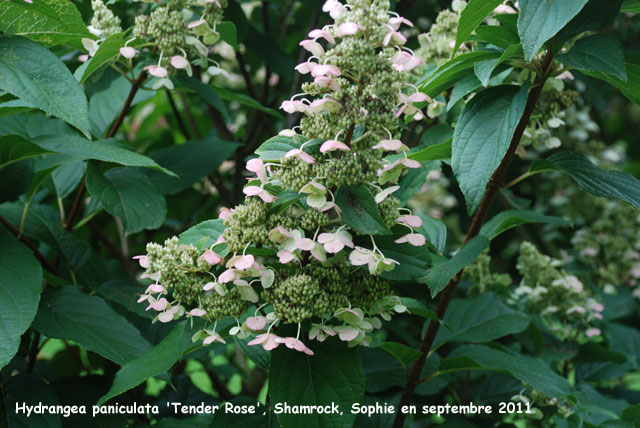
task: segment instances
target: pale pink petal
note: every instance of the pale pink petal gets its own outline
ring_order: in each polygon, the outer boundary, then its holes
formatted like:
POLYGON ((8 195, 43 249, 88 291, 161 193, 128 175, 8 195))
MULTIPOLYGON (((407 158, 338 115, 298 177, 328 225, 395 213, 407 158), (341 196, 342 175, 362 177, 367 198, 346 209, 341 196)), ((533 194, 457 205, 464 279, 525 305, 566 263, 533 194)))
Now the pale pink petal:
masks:
POLYGON ((340 24, 337 31, 339 36, 351 35, 356 34, 359 29, 359 27, 356 23, 352 22, 347 22, 340 24))
POLYGON ((421 227, 423 223, 422 219, 418 216, 412 215, 405 215, 398 218, 398 222, 414 228, 416 228, 421 227))
POLYGON ((313 249, 314 247, 314 243, 311 239, 305 238, 297 240, 296 241, 296 247, 301 250, 305 251, 309 251, 313 249))
POLYGON ((208 264, 213 265, 222 264, 222 263, 224 259, 219 255, 215 252, 209 249, 208 249, 203 253, 203 257, 208 264))
POLYGON ((290 262, 296 258, 295 254, 289 251, 285 250, 281 250, 279 251, 278 251, 277 255, 279 258, 280 263, 285 264, 290 262))
POLYGON ((160 78, 166 78, 168 75, 168 71, 164 68, 160 66, 155 65, 151 65, 144 68, 153 76, 160 78))
POLYGON ((235 262, 234 267, 239 270, 245 270, 249 268, 254 264, 255 260, 254 256, 252 255, 245 255, 241 257, 235 262))
POLYGON ((345 244, 336 239, 331 241, 324 244, 324 246, 325 250, 329 253, 333 253, 334 254, 339 252, 344 248, 345 244))
POLYGON ((194 317, 201 317, 205 315, 206 315, 207 312, 205 310, 197 308, 190 310, 189 315, 190 315, 194 317))
POLYGON ((204 291, 208 291, 214 288, 216 284, 214 283, 216 282, 207 282, 203 287, 203 289, 204 291))
POLYGON ((188 68, 189 64, 188 60, 184 57, 179 55, 176 55, 171 57, 171 65, 176 69, 183 69, 188 68))
POLYGON ((134 58, 138 51, 131 47, 121 47, 119 51, 122 56, 126 58, 130 59, 134 58))
POLYGON ((350 150, 349 146, 348 146, 342 142, 334 140, 327 140, 321 145, 320 150, 321 153, 325 153, 331 151, 337 150, 346 151, 350 151, 350 150))
POLYGON ((147 255, 140 255, 132 257, 134 260, 138 260, 139 264, 142 268, 149 268, 150 264, 150 263, 149 259, 147 255))
POLYGON ((263 330, 266 325, 266 317, 262 316, 253 316, 255 317, 250 317, 246 319, 245 323, 250 330, 256 331, 263 330))
POLYGON ((257 186, 248 186, 243 189, 243 193, 248 196, 255 196, 260 194, 263 190, 261 187, 257 186))
POLYGON ((218 282, 222 284, 232 281, 236 278, 236 274, 234 269, 226 269, 218 278, 218 282))
POLYGON ((356 338, 359 334, 359 330, 353 327, 340 326, 335 328, 338 333, 340 340, 345 341, 350 341, 356 338))

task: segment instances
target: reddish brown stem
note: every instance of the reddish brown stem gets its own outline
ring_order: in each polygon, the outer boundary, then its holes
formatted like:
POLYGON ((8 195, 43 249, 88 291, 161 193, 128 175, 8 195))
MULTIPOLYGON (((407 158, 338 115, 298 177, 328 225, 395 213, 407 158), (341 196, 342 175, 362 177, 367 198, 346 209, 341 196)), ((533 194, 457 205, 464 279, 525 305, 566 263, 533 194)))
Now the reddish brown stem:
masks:
MULTIPOLYGON (((532 88, 529 93, 524 111, 515 131, 508 150, 500 164, 489 181, 484 197, 472 220, 464 241, 465 243, 479 234, 481 227, 498 192, 524 132, 542 91, 552 65, 553 53, 550 47, 541 66, 541 73, 536 79, 532 88)), ((419 348, 421 355, 414 363, 410 371, 401 397, 397 409, 410 404, 416 387, 419 383, 421 373, 440 326, 440 321, 431 320, 419 348)), ((453 297, 462 272, 458 272, 445 288, 439 299, 436 310, 437 319, 443 319, 447 309, 453 297)), ((398 410, 392 428, 401 428, 404 424, 406 415, 398 410)))

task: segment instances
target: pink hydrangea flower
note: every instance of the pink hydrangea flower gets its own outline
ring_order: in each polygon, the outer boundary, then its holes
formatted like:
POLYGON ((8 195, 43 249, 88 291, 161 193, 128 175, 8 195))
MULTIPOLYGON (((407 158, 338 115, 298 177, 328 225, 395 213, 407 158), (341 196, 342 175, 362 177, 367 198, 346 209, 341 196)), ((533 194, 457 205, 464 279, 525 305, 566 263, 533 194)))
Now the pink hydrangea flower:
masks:
POLYGON ((171 65, 176 69, 185 69, 190 66, 188 61, 185 57, 178 55, 176 55, 171 57, 171 65))
POLYGON ((149 259, 147 255, 138 255, 133 257, 134 260, 138 260, 139 265, 143 268, 146 269, 150 267, 150 263, 149 259))
POLYGON ((286 112, 292 114, 290 113, 300 112, 307 113, 309 110, 309 105, 299 100, 285 100, 282 104, 280 108, 286 112))
POLYGON ((335 0, 327 0, 324 4, 322 8, 323 12, 328 12, 333 19, 337 19, 342 16, 346 12, 346 8, 339 1, 335 0))
POLYGON ((312 113, 320 113, 324 110, 330 112, 335 112, 339 110, 342 105, 338 102, 329 98, 324 98, 313 101, 308 107, 308 111, 312 113))
POLYGON ((588 328, 585 333, 587 337, 593 337, 600 336, 601 334, 601 330, 597 328, 588 328))
POLYGON ((404 24, 408 26, 413 28, 414 24, 409 20, 405 18, 400 16, 396 16, 389 19, 389 23, 392 28, 397 31, 403 23, 404 24))
POLYGON ((206 315, 206 311, 202 309, 198 308, 196 308, 189 311, 188 315, 192 317, 201 317, 205 315, 206 315))
POLYGON ((149 285, 146 290, 147 295, 148 294, 153 293, 159 293, 166 294, 167 292, 166 288, 160 284, 156 283, 153 284, 149 285))
POLYGON ((416 233, 412 233, 403 236, 393 242, 398 243, 408 243, 414 246, 422 246, 426 244, 426 239, 423 234, 416 233))
POLYGON ((205 330, 206 334, 207 332, 207 337, 204 338, 203 342, 202 342, 205 346, 217 341, 221 343, 226 344, 226 342, 219 334, 214 331, 205 330))
POLYGON ((164 297, 160 299, 151 303, 150 304, 146 309, 146 310, 153 309, 156 311, 162 311, 166 309, 169 304, 168 300, 164 297))
POLYGON ((250 317, 246 319, 245 323, 247 327, 251 330, 255 331, 259 331, 263 329, 266 325, 267 320, 266 317, 262 316, 253 316, 255 317, 250 317))
POLYGON ((317 57, 320 57, 324 55, 324 50, 322 46, 317 42, 313 40, 303 40, 298 44, 313 55, 317 57))
POLYGON ((331 88, 334 91, 338 91, 340 88, 339 84, 332 78, 330 77, 323 76, 319 76, 314 78, 314 83, 321 87, 331 88))
POLYGON ((135 57, 138 52, 138 51, 131 47, 121 47, 119 51, 122 56, 128 59, 131 59, 135 57))
POLYGON ((418 216, 414 215, 404 215, 397 218, 399 223, 409 227, 416 228, 421 227, 423 223, 422 219, 418 216))
POLYGON ((354 327, 350 326, 338 326, 334 328, 338 335, 340 340, 348 342, 353 340, 357 338, 360 333, 360 330, 354 327))
POLYGON ((219 218, 220 218, 224 220, 230 217, 233 211, 233 209, 230 209, 225 207, 221 207, 219 211, 219 218))
POLYGON ((296 157, 300 158, 300 159, 309 164, 313 164, 316 162, 315 158, 307 153, 300 149, 292 149, 285 154, 284 158, 296 157))
POLYGON ((383 40, 383 46, 387 46, 393 43, 393 44, 398 45, 402 45, 407 42, 407 38, 397 31, 393 30, 387 34, 383 40))
POLYGON ((202 256, 207 263, 211 265, 217 265, 222 264, 222 263, 224 259, 219 255, 217 253, 210 249, 206 249, 202 256))
POLYGON ((266 203, 271 203, 278 199, 276 196, 272 195, 261 186, 248 186, 243 189, 243 193, 248 196, 257 196, 261 199, 266 203))
POLYGON ((395 139, 384 139, 377 144, 371 147, 373 149, 382 149, 388 151, 408 150, 408 147, 403 144, 401 140, 395 139))
POLYGON ((166 78, 168 75, 168 71, 163 67, 156 65, 150 65, 144 68, 152 75, 152 76, 160 78, 166 78))
POLYGON ((276 340, 280 337, 272 333, 266 333, 259 335, 253 340, 248 343, 249 346, 260 345, 266 350, 269 351, 274 349, 278 347, 280 343, 276 340))
POLYGON ((306 354, 311 356, 314 355, 313 351, 306 346, 302 341, 293 337, 287 337, 283 338, 279 337, 275 339, 278 343, 283 343, 287 348, 297 350, 295 351, 303 352, 306 354))
POLYGON ((311 72, 314 68, 318 66, 318 64, 314 62, 310 61, 306 61, 306 62, 301 63, 296 66, 295 69, 297 71, 301 74, 307 74, 311 72))
POLYGON ((311 39, 323 38, 332 44, 335 44, 336 42, 332 35, 325 30, 323 29, 313 29, 315 30, 311 30, 308 34, 308 37, 311 39))
POLYGON ((255 257, 252 255, 246 255, 239 257, 234 263, 234 267, 239 270, 244 270, 248 269, 253 266, 253 265, 255 261, 255 257))
POLYGON ((352 240, 352 236, 348 232, 344 230, 339 230, 333 233, 323 233, 319 235, 317 239, 319 243, 324 245, 324 248, 326 252, 334 254, 342 251, 345 246, 352 248, 354 247, 352 240))
POLYGON ((341 75, 341 70, 337 67, 333 65, 328 65, 324 64, 322 65, 318 65, 311 70, 312 77, 326 76, 330 76, 337 77, 341 75))
POLYGON ((340 37, 348 36, 349 35, 353 35, 357 33, 360 27, 356 23, 352 22, 346 22, 339 25, 337 31, 337 35, 340 37))
POLYGON ((345 143, 335 140, 327 140, 321 145, 320 150, 321 153, 324 153, 337 150, 344 151, 350 151, 350 148, 345 143))

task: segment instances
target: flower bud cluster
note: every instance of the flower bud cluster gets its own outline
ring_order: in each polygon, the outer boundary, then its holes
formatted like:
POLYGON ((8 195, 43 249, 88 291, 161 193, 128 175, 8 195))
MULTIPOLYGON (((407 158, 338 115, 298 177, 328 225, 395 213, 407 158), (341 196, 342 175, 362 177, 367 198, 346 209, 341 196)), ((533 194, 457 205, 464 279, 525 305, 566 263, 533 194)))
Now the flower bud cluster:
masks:
MULTIPOLYGON (((429 32, 418 35, 419 47, 416 51, 416 55, 425 60, 429 64, 442 65, 451 58, 457 35, 457 28, 460 14, 466 5, 466 2, 455 1, 456 5, 455 10, 449 9, 444 9, 437 15, 436 20, 429 29, 429 32)), ((465 52, 466 46, 462 46, 458 52, 465 52)))
POLYGON ((514 301, 524 304, 528 312, 537 313, 553 333, 557 335, 561 340, 582 340, 600 336, 601 332, 594 324, 603 318, 602 313, 605 307, 592 294, 575 275, 568 274, 561 267, 563 263, 543 254, 532 244, 528 242, 523 242, 520 247, 520 253, 516 266, 522 277, 519 287, 514 290, 513 297, 514 301))
MULTIPOLYGON (((254 157, 245 165, 251 176, 244 190, 246 201, 233 209, 222 209, 220 216, 226 228, 215 244, 200 251, 192 247, 180 246, 174 238, 161 246, 149 243, 147 256, 140 256, 149 277, 156 279, 188 316, 198 316, 213 324, 195 335, 205 343, 225 340, 216 330, 216 321, 225 316, 239 318, 248 304, 256 304, 255 313, 228 333, 242 337, 257 336, 248 344, 273 349, 281 344, 307 354, 313 353, 300 339, 303 322, 311 340, 321 340, 334 335, 353 346, 371 342, 369 334, 394 313, 406 311, 399 298, 391 295, 390 280, 380 275, 395 268, 398 262, 387 257, 377 246, 373 236, 357 232, 344 223, 334 195, 347 185, 364 186, 375 196, 373 202, 387 227, 407 231, 395 240, 398 245, 423 246, 426 238, 413 230, 422 224, 420 217, 411 215, 392 194, 400 188, 396 184, 405 169, 421 167, 406 156, 407 147, 400 140, 399 117, 406 114, 420 120, 422 114, 413 104, 426 100, 426 96, 404 82, 410 77, 409 71, 422 62, 402 47, 406 41, 400 26, 412 26, 411 22, 388 11, 389 0, 349 0, 345 5, 336 0, 327 0, 322 9, 335 19, 335 24, 311 31, 301 46, 313 55, 295 69, 314 80, 303 85, 304 94, 283 103, 282 107, 287 113, 299 112, 303 114, 299 131, 285 130, 276 138, 292 147, 279 159, 254 157), (298 324, 297 337, 279 337, 275 331, 283 324, 298 324)), ((150 295, 142 299, 156 299, 160 296, 150 295)))
POLYGON ((122 31, 120 18, 114 15, 112 11, 108 9, 102 0, 91 0, 91 6, 94 12, 91 22, 90 31, 99 37, 107 37, 122 31))
MULTIPOLYGON (((211 74, 225 73, 214 60, 209 59, 210 47, 220 39, 220 35, 216 30, 216 25, 222 20, 223 12, 228 0, 169 0, 154 7, 149 15, 141 14, 136 17, 133 32, 133 38, 127 41, 120 49, 120 54, 128 66, 132 68, 131 60, 140 53, 139 49, 153 46, 153 54, 157 60, 156 64, 145 67, 149 74, 157 78, 152 89, 163 87, 173 90, 173 84, 169 77, 181 70, 192 75, 192 64, 200 66, 211 74)), ((102 39, 96 41, 89 39, 81 39, 91 58, 95 54, 104 38, 121 31, 120 20, 104 5, 103 0, 91 0, 94 13, 90 30, 102 39)))

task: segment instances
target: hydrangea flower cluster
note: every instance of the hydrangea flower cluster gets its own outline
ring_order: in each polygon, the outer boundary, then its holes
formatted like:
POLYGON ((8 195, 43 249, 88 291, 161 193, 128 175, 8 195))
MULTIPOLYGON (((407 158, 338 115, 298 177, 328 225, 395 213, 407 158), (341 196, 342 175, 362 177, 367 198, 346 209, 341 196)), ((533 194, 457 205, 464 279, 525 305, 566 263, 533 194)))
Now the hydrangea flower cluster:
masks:
POLYGON ((525 241, 520 245, 520 253, 516 266, 522 277, 521 285, 513 292, 513 298, 517 301, 524 303, 528 312, 537 313, 550 329, 560 340, 580 341, 601 335, 601 331, 594 324, 603 318, 602 314, 604 307, 600 301, 591 295, 590 291, 585 287, 578 277, 567 273, 561 268, 562 262, 552 259, 548 256, 540 253, 534 245, 525 241))
MULTIPOLYGON (((212 75, 225 73, 216 62, 209 58, 210 47, 220 39, 220 35, 216 30, 216 25, 223 19, 223 11, 227 4, 227 0, 169 0, 163 4, 155 6, 149 15, 137 15, 132 37, 120 49, 120 55, 127 60, 131 60, 139 54, 141 48, 152 47, 157 59, 156 64, 145 67, 149 74, 157 78, 152 88, 157 89, 163 86, 173 90, 173 84, 169 77, 182 69, 192 75, 192 65, 197 65, 206 70, 212 75)), ((108 36, 122 32, 120 21, 105 5, 102 0, 91 0, 94 13, 90 29, 100 39, 96 41, 86 38, 81 40, 88 53, 88 57, 95 55, 102 41, 108 36)))
POLYGON ((405 115, 420 119, 421 113, 414 105, 427 97, 405 82, 420 61, 402 46, 406 41, 400 26, 412 26, 411 22, 389 11, 389 0, 350 0, 345 4, 332 0, 327 0, 322 9, 335 20, 334 24, 313 30, 300 45, 311 54, 309 59, 296 67, 297 71, 311 77, 312 81, 302 84, 304 92, 283 103, 281 108, 289 113, 302 112, 301 126, 285 130, 256 150, 262 156, 248 161, 246 167, 251 175, 244 189, 246 202, 232 209, 223 209, 220 215, 225 227, 217 242, 202 251, 191 245, 181 245, 176 237, 166 241, 165 245, 147 244, 147 255, 138 258, 147 271, 144 276, 155 281, 140 298, 158 313, 158 321, 170 321, 183 315, 204 318, 209 325, 193 337, 206 343, 225 340, 216 329, 217 321, 226 316, 236 318, 238 324, 228 332, 240 338, 256 337, 248 343, 270 350, 282 344, 291 349, 312 354, 301 338, 301 331, 308 331, 308 339, 322 341, 333 335, 353 346, 371 342, 370 333, 395 313, 407 311, 399 297, 391 295, 390 280, 381 275, 394 269, 398 263, 379 249, 373 236, 356 231, 341 219, 342 209, 335 195, 349 186, 358 186, 368 193, 386 227, 404 231, 394 238, 397 245, 424 246, 427 239, 415 230, 422 225, 422 220, 403 207, 393 195, 403 171, 421 166, 406 156, 407 147, 400 140, 399 117, 405 115), (279 333, 283 324, 297 325, 297 336, 282 337, 279 333), (241 322, 238 318, 251 307, 253 314, 241 322), (288 149, 274 153, 274 145, 288 149))
MULTIPOLYGON (((419 48, 415 51, 419 57, 426 60, 430 64, 434 64, 439 66, 450 60, 454 48, 457 35, 457 27, 461 12, 466 7, 467 1, 454 0, 451 9, 443 9, 438 15, 435 22, 431 26, 428 32, 418 35, 419 48)), ((463 52, 468 48, 463 45, 458 51, 458 53, 463 52)))

